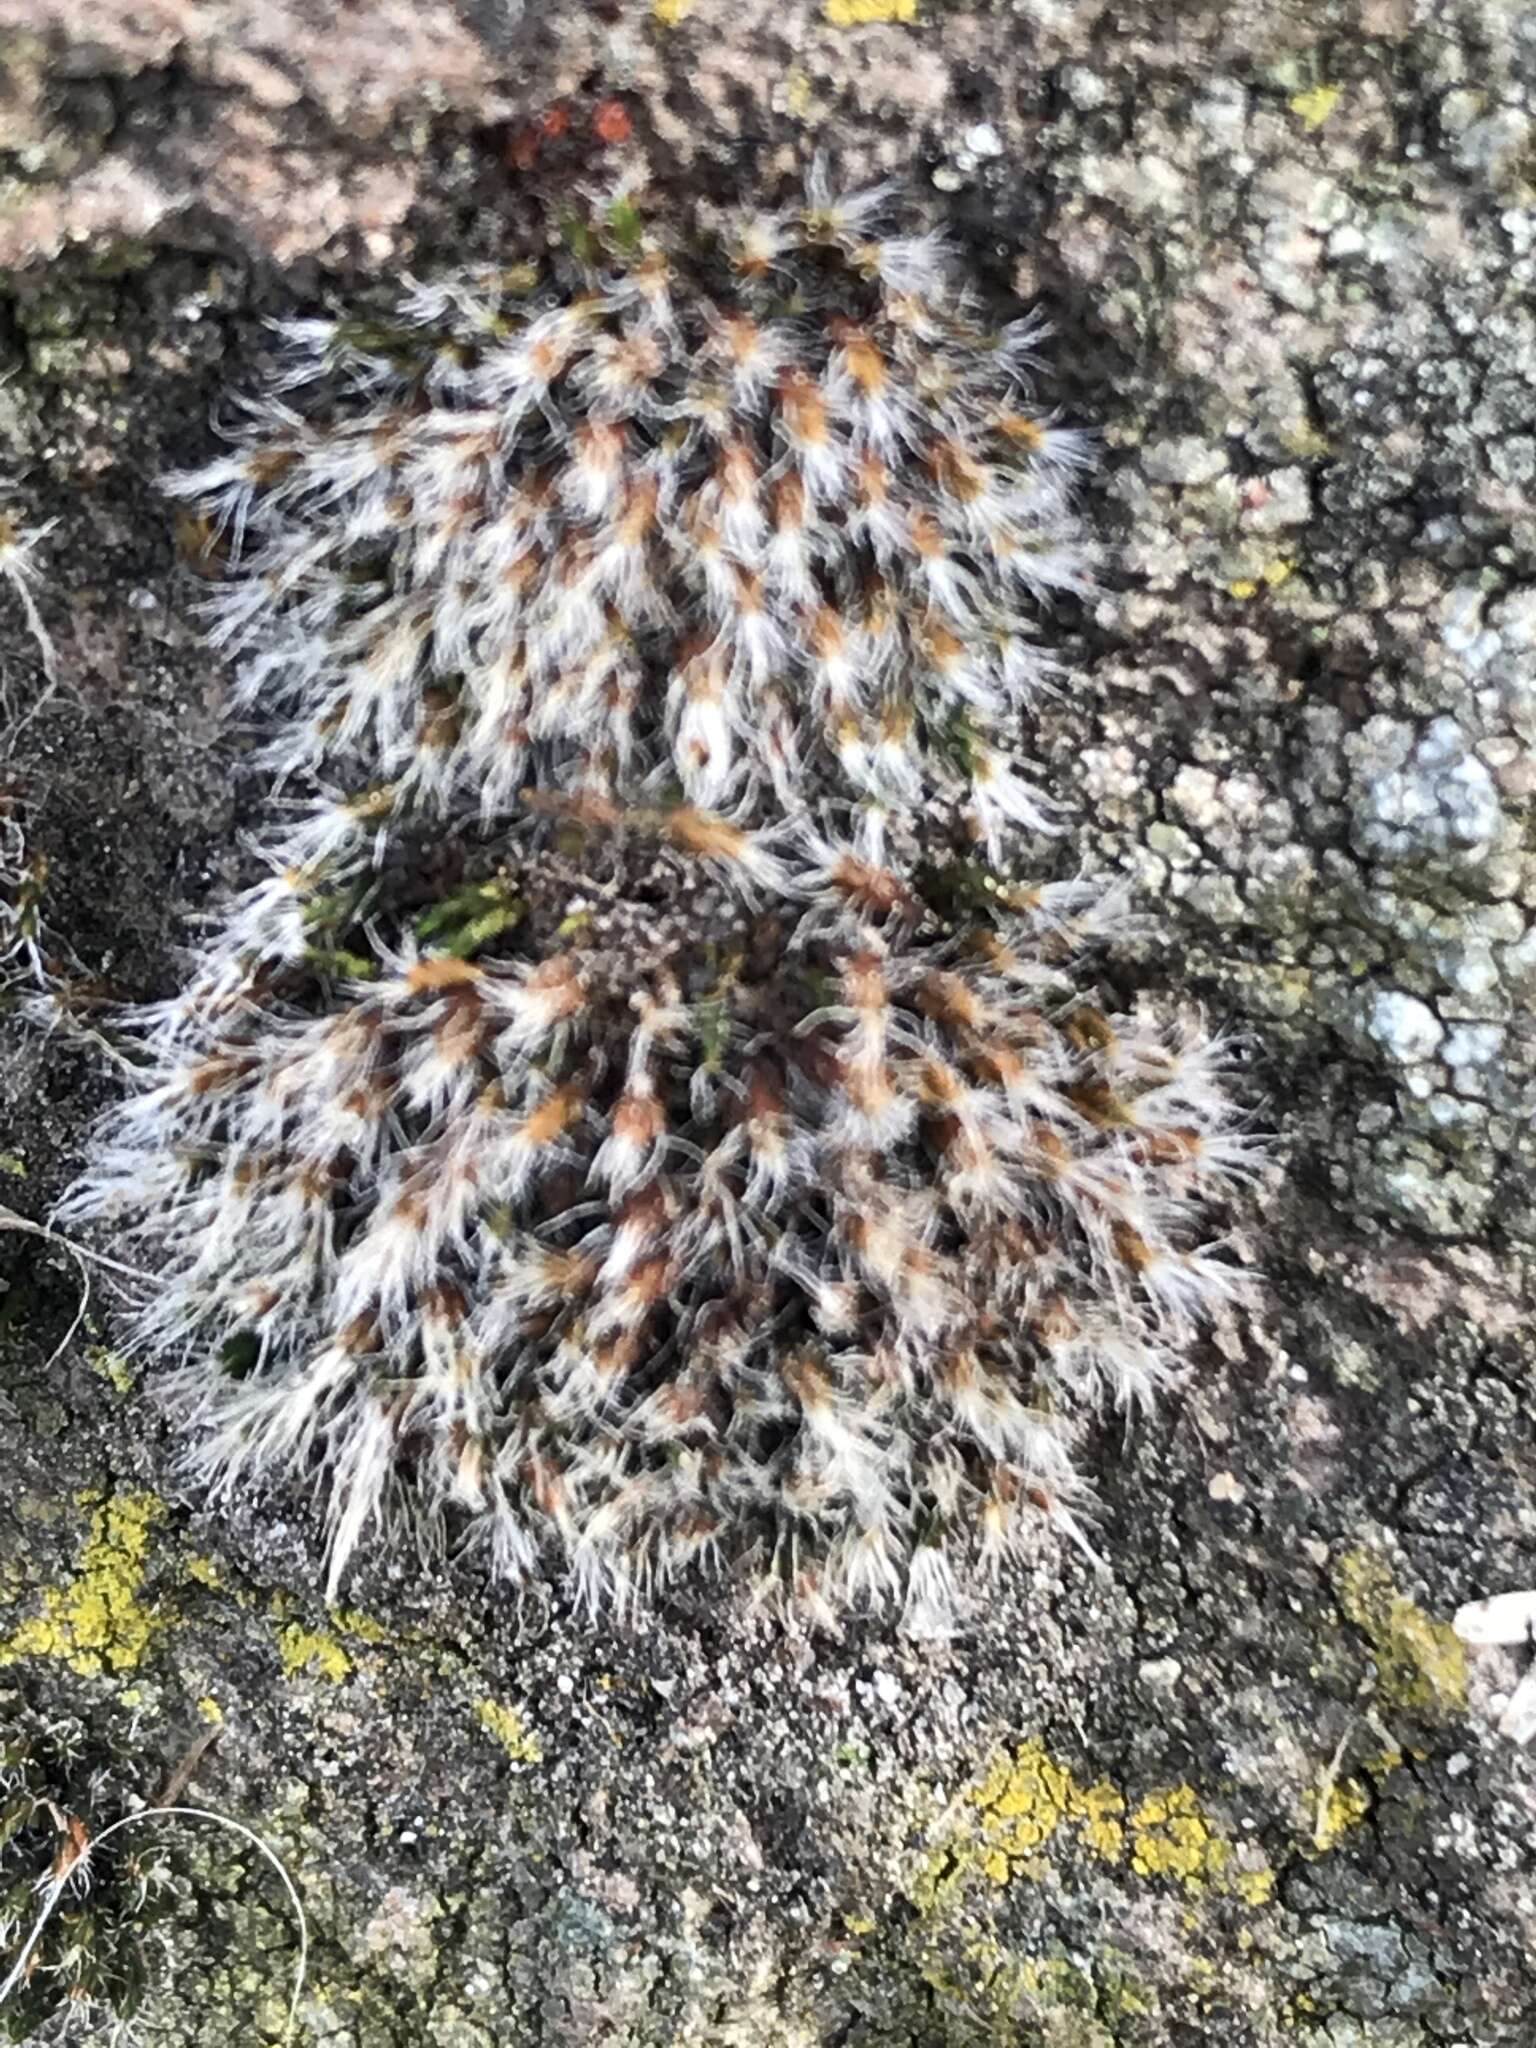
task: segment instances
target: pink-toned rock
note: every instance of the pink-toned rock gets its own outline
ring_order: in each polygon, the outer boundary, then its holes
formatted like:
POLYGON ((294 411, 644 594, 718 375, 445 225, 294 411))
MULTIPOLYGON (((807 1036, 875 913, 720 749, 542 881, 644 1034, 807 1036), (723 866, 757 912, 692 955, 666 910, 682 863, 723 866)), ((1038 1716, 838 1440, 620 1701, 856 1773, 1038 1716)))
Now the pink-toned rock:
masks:
POLYGON ((120 161, 110 161, 89 170, 67 184, 38 187, 0 216, 0 266, 15 267, 55 254, 68 243, 146 236, 175 204, 151 175, 120 161))
POLYGON ((130 9, 113 0, 0 0, 0 29, 60 36, 66 45, 96 57, 102 70, 134 70, 175 61, 213 82, 233 84, 268 104, 285 104, 282 81, 292 82, 291 98, 307 97, 336 122, 364 120, 382 126, 415 101, 468 105, 493 92, 498 68, 493 54, 444 0, 367 0, 367 4, 322 5, 316 0, 146 0, 130 9))
POLYGON ((510 109, 502 61, 445 0, 369 0, 369 5, 323 6, 316 0, 147 0, 130 10, 112 0, 0 0, 0 39, 7 41, 6 128, 45 150, 49 134, 69 127, 58 97, 83 78, 131 76, 174 63, 223 102, 198 129, 179 128, 160 138, 136 130, 99 160, 16 189, 0 203, 0 265, 15 267, 48 259, 70 246, 144 235, 193 206, 212 209, 252 245, 284 262, 354 231, 375 258, 390 253, 419 188, 420 168, 406 137, 406 126, 424 111, 459 113, 482 125, 504 118, 510 109), (286 125, 306 106, 335 139, 298 150, 286 125))

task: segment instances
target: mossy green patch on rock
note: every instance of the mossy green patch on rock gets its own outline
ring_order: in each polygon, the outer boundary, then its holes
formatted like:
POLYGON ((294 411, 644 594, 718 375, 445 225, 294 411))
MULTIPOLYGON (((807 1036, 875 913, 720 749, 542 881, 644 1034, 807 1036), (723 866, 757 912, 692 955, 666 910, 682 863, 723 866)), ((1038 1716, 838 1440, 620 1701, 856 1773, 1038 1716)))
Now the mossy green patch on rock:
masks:
POLYGON ((94 1710, 87 1719, 30 1704, 20 1692, 0 1691, 0 1975, 8 1992, 0 2006, 0 2042, 129 2040, 129 2023, 155 1981, 162 1958, 156 1927, 189 1903, 189 1888, 163 1840, 148 1844, 143 1830, 123 1827, 145 1803, 147 1768, 136 1720, 94 1710), (43 1918, 43 1887, 68 1873, 71 1879, 43 1918), (10 1974, 26 1945, 26 1960, 13 1982, 10 1974))
POLYGON ((95 1373, 113 1387, 117 1393, 125 1395, 131 1391, 134 1383, 134 1371, 129 1361, 120 1354, 103 1345, 89 1347, 86 1353, 87 1362, 95 1373))
POLYGON ((1128 1976, 1112 1943, 1105 1942, 1092 1956, 1074 1957, 1054 1952, 1016 1954, 980 1931, 972 1933, 959 1954, 932 1954, 919 1966, 918 1975, 960 2031, 941 2037, 969 2048, 1086 2048, 1115 2048, 1116 2042, 1145 2039, 1145 2032, 1126 2031, 1146 2021, 1156 2024, 1162 2000, 1157 1985, 1128 1976))
POLYGON ((1435 1620, 1399 1591, 1383 1559, 1369 1551, 1356 1549, 1340 1557, 1333 1574, 1335 1593, 1342 1613, 1367 1638, 1377 1665, 1377 1694, 1385 1704, 1441 1718, 1464 1711, 1468 1702, 1465 1652, 1449 1623, 1435 1620))

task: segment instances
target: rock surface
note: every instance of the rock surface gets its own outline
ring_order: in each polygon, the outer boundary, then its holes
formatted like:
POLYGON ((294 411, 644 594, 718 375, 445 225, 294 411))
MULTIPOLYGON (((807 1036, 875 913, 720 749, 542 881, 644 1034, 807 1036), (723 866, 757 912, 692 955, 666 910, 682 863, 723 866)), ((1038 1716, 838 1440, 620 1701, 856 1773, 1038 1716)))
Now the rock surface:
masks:
MULTIPOLYGON (((1105 1572, 1047 1553, 950 1643, 913 1645, 872 1621, 802 1639, 720 1590, 629 1634, 589 1630, 555 1603, 494 1598, 468 1568, 364 1569, 338 1612, 321 1604, 315 1531, 300 1500, 215 1515, 180 1488, 148 1385, 118 1357, 105 1268, 77 1324, 81 1268, 33 1235, 0 1233, 0 1682, 22 1711, 86 1717, 126 1753, 116 1798, 181 1795, 257 1828, 294 1872, 314 1938, 299 2038, 365 2048, 499 2044, 1174 2044, 1314 2041, 1326 2048, 1492 2048, 1536 2035, 1536 1778, 1496 1725, 1527 1660, 1519 1649, 1461 1650, 1444 1621, 1463 1601, 1529 1584, 1536 1533, 1531 1390, 1536 1068, 1536 12, 1516 0, 828 1, 625 0, 522 14, 499 0, 359 5, 0 0, 0 466, 35 552, 61 679, 50 697, 21 607, 0 584, 0 687, 16 732, 0 785, 48 879, 42 909, 72 1010, 50 1037, 11 1016, 0 1074, 0 1190, 11 1212, 43 1217, 112 1078, 85 1033, 96 999, 168 991, 193 918, 237 879, 254 795, 155 474, 206 449, 219 394, 256 376, 271 314, 386 299, 398 275, 526 248, 533 188, 631 169, 668 203, 777 191, 821 148, 852 176, 887 171, 963 244, 982 290, 1037 300, 1056 325, 1053 388, 1103 442, 1089 507, 1112 559, 1097 601, 1056 624, 1072 678, 1041 727, 1041 773, 1075 805, 1081 862, 1135 877, 1147 934, 1112 966, 1118 987, 1194 997, 1245 1035, 1282 1168, 1233 1228, 1264 1284, 1153 1424, 1100 1443, 1105 1572)), ((193 1827, 162 1837, 184 1887, 145 2013, 145 2036, 186 2048, 281 2040, 295 1935, 280 1885, 249 1845, 193 1827)))

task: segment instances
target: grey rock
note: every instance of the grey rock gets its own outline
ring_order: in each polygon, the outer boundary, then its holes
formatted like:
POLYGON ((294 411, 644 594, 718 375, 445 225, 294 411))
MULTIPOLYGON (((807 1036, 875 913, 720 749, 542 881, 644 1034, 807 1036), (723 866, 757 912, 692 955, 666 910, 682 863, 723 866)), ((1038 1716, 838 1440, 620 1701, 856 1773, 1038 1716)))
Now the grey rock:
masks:
MULTIPOLYGON (((169 994, 196 918, 247 877, 248 758, 154 474, 217 446, 209 419, 264 376, 268 319, 331 304, 387 312, 399 279, 527 254, 530 184, 563 204, 585 179, 632 176, 643 204, 697 209, 781 194, 821 148, 856 178, 895 176, 923 222, 954 234, 989 306, 1012 284, 1056 326, 1038 395, 1100 436, 1084 508, 1104 547, 1100 589, 1041 618, 1062 685, 1028 714, 1020 742, 1074 815, 1024 866, 1134 878, 1142 933, 1088 970, 1115 1000, 1194 1006, 1225 1023, 1273 1168, 1230 1217, 1231 1254, 1257 1272, 1254 1302, 1176 1348, 1179 1385, 1093 1446, 1101 1572, 1068 1546, 1002 1574, 954 1641, 907 1643, 879 1616, 800 1636, 747 1609, 729 1581, 627 1630, 589 1627, 541 1588, 509 1601, 468 1558, 369 1558, 338 1615, 321 1600, 318 1531, 304 1492, 213 1507, 179 1477, 151 1383, 136 1381, 105 1269, 78 1329, 79 1268, 56 1243, 0 1232, 0 1689, 130 1732, 150 1800, 222 1712, 186 1793, 270 1837, 304 1892, 316 1948, 304 2026, 336 2048, 699 2048, 1178 2047, 1224 2034, 1257 2048, 1525 2048, 1536 2035, 1530 1769, 1495 1732, 1517 1664, 1497 1650, 1457 1664, 1440 1629, 1463 1600, 1529 1581, 1536 1465, 1529 1359, 1536 1239, 1535 524, 1528 450, 1536 407, 1530 9, 1475 0, 1289 0, 1156 8, 1067 0, 898 8, 545 8, 307 8, 9 0, 4 21, 0 432, 8 497, 49 533, 39 598, 65 677, 6 758, 4 797, 50 864, 45 916, 83 970, 46 1037, 8 1010, 0 1063, 4 1206, 45 1218, 113 1080, 94 1003, 169 994), (27 1622, 151 1617, 137 1663, 13 1651, 27 1622), (90 1550, 96 1508, 149 1490, 164 1504, 143 1558, 90 1550), (601 145, 593 119, 617 98, 632 139, 601 145), (485 1708, 515 1710, 525 1745, 497 1740, 485 1708)), ((278 2043, 294 1938, 281 1888, 256 1852, 214 1832, 165 1844, 193 1863, 195 1910, 167 1927, 142 2030, 168 2048, 278 2043)), ((26 622, 0 587, 0 697, 14 708, 42 694, 26 622)))

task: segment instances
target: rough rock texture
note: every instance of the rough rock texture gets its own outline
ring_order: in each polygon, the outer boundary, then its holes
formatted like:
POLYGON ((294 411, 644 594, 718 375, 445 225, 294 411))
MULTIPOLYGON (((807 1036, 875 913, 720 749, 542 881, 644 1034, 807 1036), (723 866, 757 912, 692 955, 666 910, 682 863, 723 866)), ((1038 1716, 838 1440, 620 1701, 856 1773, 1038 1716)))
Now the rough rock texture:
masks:
MULTIPOLYGON (((501 0, 369 5, 0 3, 0 462, 23 523, 58 522, 38 552, 61 677, 0 768, 33 852, 50 860, 44 909, 73 1015, 50 1039, 9 1019, 0 1085, 0 1165, 11 1210, 44 1215, 111 1075, 80 1030, 96 997, 167 991, 190 919, 237 878, 252 799, 155 472, 206 449, 216 395, 254 373, 270 313, 387 294, 396 275, 526 245, 529 188, 601 162, 642 167, 667 202, 776 189, 819 148, 892 173, 962 240, 984 289, 1038 299, 1052 316, 1067 415, 1104 428, 1090 512, 1117 553, 1104 596, 1058 626, 1074 678, 1047 721, 1042 772, 1078 805, 1081 860, 1134 873, 1149 913, 1145 943, 1113 964, 1117 985, 1191 993, 1249 1033, 1284 1171, 1235 1226, 1265 1285, 1154 1425, 1100 1445, 1105 1577, 1063 1554, 1000 1590, 955 1642, 915 1646, 872 1624, 802 1640, 720 1592, 627 1637, 586 1631, 551 1603, 512 1606, 439 1563, 358 1575, 340 1614, 320 1605, 315 1533, 300 1501, 213 1521, 179 1489, 148 1387, 114 1354, 110 1277, 99 1270, 80 1327, 77 1265, 30 1235, 0 1234, 0 1687, 111 1737, 122 1797, 157 1793, 210 1728, 184 1796, 258 1828, 293 1869, 315 1938, 299 2038, 344 2044, 1137 2044, 1315 2041, 1331 2048, 1486 2048, 1536 2034, 1536 1778, 1495 1725, 1524 1653, 1460 1650, 1444 1621, 1460 1600, 1529 1583, 1536 1560, 1530 1330, 1536 958, 1536 11, 1516 0, 1028 0, 977 8, 940 0, 629 0, 517 17, 501 0)), ((280 2041, 294 1933, 277 1880, 248 1846, 195 1825, 164 1841, 183 1890, 145 2036, 180 2045, 280 2041)), ((0 678, 13 716, 44 688, 25 619, 0 585, 0 678)))

